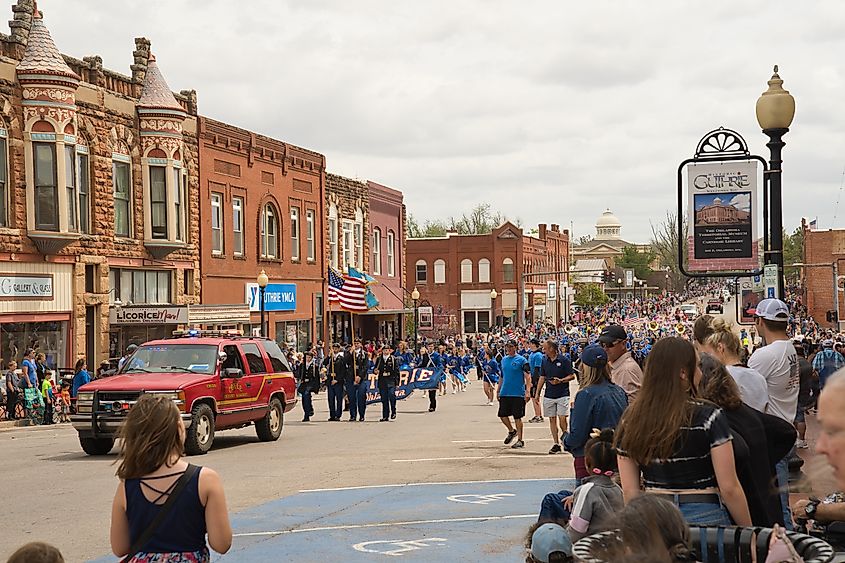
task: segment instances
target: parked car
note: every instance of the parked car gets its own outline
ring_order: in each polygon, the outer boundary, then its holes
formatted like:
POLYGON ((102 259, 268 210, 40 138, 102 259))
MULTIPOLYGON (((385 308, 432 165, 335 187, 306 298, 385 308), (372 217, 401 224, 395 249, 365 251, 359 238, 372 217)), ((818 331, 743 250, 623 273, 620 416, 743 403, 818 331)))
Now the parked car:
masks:
POLYGON ((721 314, 724 312, 723 305, 722 301, 718 299, 710 299, 707 303, 705 312, 708 314, 712 313, 716 313, 721 314))
POLYGON ((694 304, 691 303, 681 304, 680 309, 681 313, 688 319, 692 319, 698 316, 699 312, 698 311, 698 307, 694 304))
POLYGON ((260 441, 276 441, 282 433, 284 414, 296 406, 295 380, 285 356, 275 341, 264 338, 236 336, 209 336, 197 330, 178 337, 148 342, 139 347, 114 376, 96 380, 80 388, 77 399, 77 412, 70 419, 78 434, 82 449, 90 455, 104 455, 111 450, 121 423, 141 394, 154 394, 172 399, 179 409, 186 428, 185 452, 191 455, 204 454, 212 447, 216 431, 254 425, 260 441))

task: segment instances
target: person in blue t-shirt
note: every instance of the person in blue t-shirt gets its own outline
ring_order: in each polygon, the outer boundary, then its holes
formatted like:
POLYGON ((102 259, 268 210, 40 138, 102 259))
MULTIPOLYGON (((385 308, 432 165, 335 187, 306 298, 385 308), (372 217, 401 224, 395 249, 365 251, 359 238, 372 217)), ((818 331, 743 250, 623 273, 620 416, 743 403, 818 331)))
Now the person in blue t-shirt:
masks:
POLYGON ((482 366, 480 369, 480 373, 482 373, 483 387, 488 400, 487 405, 491 407, 494 403, 495 395, 495 387, 499 380, 500 367, 497 361, 494 358, 490 357, 489 358, 482 360, 482 366))
POLYGON ((516 439, 511 448, 524 448, 522 419, 524 415, 526 402, 531 398, 530 393, 531 380, 529 362, 522 356, 516 354, 517 343, 513 340, 509 340, 505 346, 506 353, 501 362, 501 369, 502 375, 498 383, 497 394, 499 402, 498 415, 509 431, 504 443, 509 444, 516 439), (510 417, 514 418, 514 424, 511 423, 510 417))
POLYGON ((72 385, 70 395, 72 398, 76 398, 80 387, 90 382, 91 380, 90 376, 87 370, 87 364, 85 359, 80 358, 76 363, 74 370, 75 375, 72 380, 72 385))
POLYGON ((531 377, 531 387, 530 394, 535 416, 527 421, 530 423, 543 422, 543 418, 540 406, 539 394, 537 391, 541 368, 543 362, 544 354, 540 350, 540 343, 538 339, 534 338, 530 342, 530 352, 528 356, 529 365, 531 377))
POLYGON ((23 372, 29 382, 30 386, 37 387, 38 381, 33 349, 25 349, 24 358, 21 364, 23 372))
MULTIPOLYGON (((438 368, 445 367, 445 346, 439 346, 434 348, 430 356, 433 371, 437 371, 438 368)), ((441 375, 441 379, 438 383, 438 388, 439 394, 444 395, 446 394, 445 376, 445 372, 441 375)))
POLYGON ((541 367, 539 380, 536 393, 538 398, 545 388, 543 399, 543 410, 550 423, 550 428, 554 444, 548 454, 561 453, 561 441, 565 439, 570 406, 570 397, 569 382, 575 378, 575 373, 570 360, 560 354, 558 343, 552 340, 547 340, 544 344, 545 353, 541 367))

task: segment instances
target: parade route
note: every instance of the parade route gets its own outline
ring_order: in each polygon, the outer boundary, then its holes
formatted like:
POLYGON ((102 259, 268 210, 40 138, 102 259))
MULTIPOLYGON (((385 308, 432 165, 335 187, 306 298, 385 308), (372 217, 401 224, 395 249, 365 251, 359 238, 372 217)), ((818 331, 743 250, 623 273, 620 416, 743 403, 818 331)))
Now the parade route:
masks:
POLYGON ((539 501, 546 492, 574 487, 574 481, 561 479, 530 479, 469 482, 427 483, 306 491, 243 511, 233 516, 235 539, 232 551, 220 560, 255 561, 306 561, 320 559, 351 561, 378 561, 399 556, 404 561, 456 560, 467 561, 516 561, 523 552, 521 545, 524 532, 537 516, 539 501))

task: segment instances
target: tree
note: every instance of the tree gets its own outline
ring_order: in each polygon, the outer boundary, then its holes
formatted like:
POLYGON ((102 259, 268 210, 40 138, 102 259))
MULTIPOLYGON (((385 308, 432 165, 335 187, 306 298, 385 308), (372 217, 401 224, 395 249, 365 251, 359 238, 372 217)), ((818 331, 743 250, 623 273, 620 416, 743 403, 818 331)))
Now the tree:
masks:
MULTIPOLYGON (((804 263, 804 234, 802 228, 798 226, 791 235, 788 235, 785 230, 783 235, 784 249, 783 247, 784 257, 784 265, 788 266, 789 264, 804 263)), ((800 268, 794 268, 784 267, 784 274, 787 279, 796 280, 800 275, 800 268)))
POLYGON ((595 283, 588 283, 577 286, 574 302, 585 310, 589 310, 607 303, 611 300, 604 292, 599 284, 595 283))
MULTIPOLYGON (((681 272, 678 262, 678 212, 667 211, 664 220, 658 224, 651 223, 652 235, 651 246, 661 268, 666 270, 670 276, 671 286, 676 289, 681 288, 684 282, 684 277, 681 272)), ((681 241, 682 254, 686 265, 688 249, 688 223, 685 217, 681 217, 683 240, 681 241)))
MULTIPOLYGON (((417 219, 409 215, 406 229, 410 238, 445 236, 447 232, 454 232, 460 234, 487 234, 508 220, 501 212, 493 211, 489 203, 477 204, 469 213, 464 213, 459 217, 451 216, 445 219, 431 220, 426 220, 421 227, 417 219)), ((517 226, 521 226, 521 221, 515 218, 514 222, 517 226)))
POLYGON ((650 265, 655 258, 655 253, 651 249, 647 252, 639 252, 635 246, 628 245, 623 248, 623 252, 622 256, 616 259, 616 266, 628 269, 634 269, 635 276, 639 279, 645 280, 652 272, 650 265))

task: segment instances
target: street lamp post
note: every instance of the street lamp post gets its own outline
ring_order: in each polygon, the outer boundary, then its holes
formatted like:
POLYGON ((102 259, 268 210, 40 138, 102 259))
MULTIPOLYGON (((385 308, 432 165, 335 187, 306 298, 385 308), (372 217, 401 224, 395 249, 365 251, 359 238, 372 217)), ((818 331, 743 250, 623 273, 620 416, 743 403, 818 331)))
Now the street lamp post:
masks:
POLYGON ((496 315, 495 301, 498 296, 497 292, 494 287, 490 292, 491 304, 491 317, 492 315, 491 324, 491 328, 495 325, 497 320, 496 315))
POLYGON ((413 349, 415 354, 417 353, 418 331, 418 305, 420 297, 420 293, 416 287, 412 290, 411 296, 414 306, 414 334, 413 349))
POLYGON ((618 293, 617 296, 618 306, 621 307, 622 299, 622 285, 623 281, 622 278, 617 278, 617 289, 618 293))
POLYGON ((260 336, 266 337, 267 333, 265 325, 265 294, 266 288, 269 282, 269 278, 264 270, 261 271, 257 278, 257 284, 259 288, 260 314, 260 336))
POLYGON ((784 281, 782 183, 782 150, 785 145, 783 137, 789 130, 795 111, 795 99, 782 87, 783 81, 778 74, 778 66, 774 65, 774 73, 768 83, 769 89, 758 98, 756 105, 756 116, 764 134, 769 137, 768 147, 770 151, 770 157, 768 174, 769 178, 769 197, 770 253, 765 258, 765 264, 776 264, 778 271, 778 297, 783 300, 785 292, 784 281))

